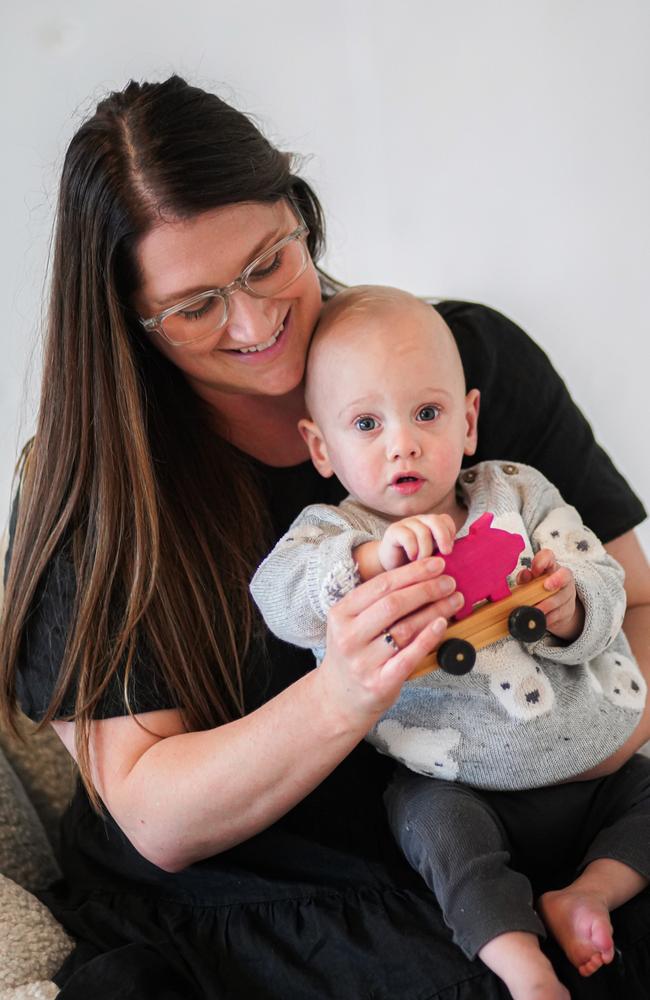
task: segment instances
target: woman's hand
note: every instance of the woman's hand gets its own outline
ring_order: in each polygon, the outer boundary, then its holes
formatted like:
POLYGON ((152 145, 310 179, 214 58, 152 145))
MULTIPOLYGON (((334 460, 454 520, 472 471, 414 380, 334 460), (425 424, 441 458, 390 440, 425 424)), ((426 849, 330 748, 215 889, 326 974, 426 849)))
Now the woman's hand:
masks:
POLYGON ((463 604, 462 596, 454 592, 455 584, 451 578, 442 574, 444 563, 439 557, 429 557, 379 575, 355 588, 333 607, 328 616, 327 653, 319 672, 333 708, 341 713, 349 726, 367 731, 381 714, 395 701, 402 685, 416 667, 441 641, 449 619, 463 604))
POLYGON ((401 566, 407 562, 428 557, 437 551, 445 555, 451 553, 456 532, 454 521, 448 514, 440 515, 422 515, 408 517, 389 525, 379 545, 378 560, 385 571, 401 566))
POLYGON ((523 569, 518 576, 518 583, 525 583, 546 573, 550 574, 544 585, 545 589, 557 591, 539 604, 539 608, 545 615, 548 632, 567 641, 574 641, 580 634, 584 626, 584 609, 577 596, 573 573, 568 568, 558 566, 555 555, 552 550, 545 548, 539 550, 534 556, 530 569, 523 569))

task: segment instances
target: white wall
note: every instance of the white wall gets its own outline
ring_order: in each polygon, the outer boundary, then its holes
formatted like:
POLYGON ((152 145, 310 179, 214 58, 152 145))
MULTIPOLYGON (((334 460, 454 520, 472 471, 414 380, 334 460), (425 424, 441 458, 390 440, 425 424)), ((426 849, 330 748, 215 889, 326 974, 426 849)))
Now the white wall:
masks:
MULTIPOLYGON (((647 303, 650 266, 650 4, 642 0, 403 0, 401 14, 393 0, 249 0, 245 2, 116 0, 109 4, 30 0, 4 9, 0 45, 0 80, 3 108, 1 182, 0 300, 4 306, 0 335, 3 361, 0 374, 0 519, 6 515, 9 481, 18 443, 30 433, 37 380, 27 390, 25 376, 35 346, 51 215, 60 160, 70 135, 103 92, 134 78, 161 78, 176 70, 255 114, 280 146, 312 155, 305 168, 327 207, 330 243, 326 266, 345 281, 388 282, 422 293, 481 300, 497 307, 522 324, 550 354, 605 445, 646 503, 650 504, 648 370, 650 337, 647 303)), ((650 526, 645 524, 640 535, 650 553, 650 526)), ((32 369, 38 376, 38 349, 32 369)))

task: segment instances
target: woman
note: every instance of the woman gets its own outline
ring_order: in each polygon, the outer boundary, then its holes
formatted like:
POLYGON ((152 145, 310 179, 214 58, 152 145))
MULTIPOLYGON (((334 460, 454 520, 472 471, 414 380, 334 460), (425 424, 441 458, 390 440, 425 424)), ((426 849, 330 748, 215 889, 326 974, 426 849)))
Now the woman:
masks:
MULTIPOLYGON (((341 499, 341 487, 318 478, 295 426, 303 411, 301 383, 306 351, 327 283, 313 265, 324 237, 320 206, 307 184, 291 172, 290 157, 273 149, 247 119, 218 99, 173 78, 162 84, 133 84, 106 99, 73 139, 65 160, 60 194, 41 409, 14 516, 0 656, 5 717, 16 699, 31 717, 51 723, 79 765, 83 781, 64 823, 64 883, 55 884, 45 901, 81 944, 59 975, 63 997, 498 997, 501 988, 485 968, 458 955, 426 889, 401 861, 386 831, 380 797, 389 764, 360 741, 393 699, 414 665, 440 641, 440 621, 455 611, 453 587, 435 559, 401 568, 358 588, 331 613, 327 661, 315 672, 305 654, 262 635, 248 598, 248 579, 261 555, 307 502, 341 499), (388 629, 401 649, 396 653, 382 639, 388 629)), ((543 354, 513 324, 484 307, 446 302, 438 306, 459 342, 469 382, 483 390, 482 454, 529 461, 550 476, 627 567, 630 605, 640 605, 650 592, 647 569, 631 532, 644 510, 601 451, 543 354)), ((616 929, 626 957, 626 989, 650 969, 650 906, 645 895, 634 902, 634 922, 616 929)), ((631 608, 628 633, 640 660, 645 612, 631 608)), ((646 721, 619 756, 631 754, 650 734, 646 721)), ((560 975, 580 995, 568 969, 560 975)))

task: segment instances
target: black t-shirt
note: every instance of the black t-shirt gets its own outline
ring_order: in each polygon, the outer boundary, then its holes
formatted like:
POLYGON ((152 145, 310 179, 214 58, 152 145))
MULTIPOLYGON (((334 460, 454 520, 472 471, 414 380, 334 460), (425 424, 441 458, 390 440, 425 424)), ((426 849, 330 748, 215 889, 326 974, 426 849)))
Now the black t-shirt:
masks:
MULTIPOLYGON (((131 982, 137 984, 124 997, 151 998, 165 996, 211 998, 256 996, 278 1000, 288 996, 308 1000, 327 996, 423 998, 454 995, 463 1000, 501 996, 497 981, 480 964, 470 963, 453 947, 429 891, 399 855, 386 824, 381 795, 392 763, 362 741, 310 795, 272 826, 230 850, 170 875, 140 857, 111 817, 94 814, 81 786, 63 822, 62 865, 66 878, 43 897, 70 933, 85 940, 60 978, 71 998, 90 995, 107 1000, 131 982), (176 976, 183 982, 175 992, 171 985, 176 976)), ((594 441, 590 429, 542 351, 510 321, 481 305, 445 301, 437 307, 457 338, 469 386, 482 390, 478 453, 472 460, 508 459, 538 466, 604 541, 628 531, 645 517, 643 506, 594 441)), ((41 582, 26 629, 17 684, 21 706, 31 718, 41 719, 51 696, 63 650, 74 593, 72 563, 60 553, 41 582)), ((278 538, 307 503, 338 503, 346 491, 335 479, 323 480, 308 461, 290 468, 272 468, 253 461, 278 538)), ((264 685, 251 681, 248 692, 249 708, 272 696, 313 667, 312 655, 270 637, 264 653, 254 649, 247 676, 266 679, 264 685)), ((145 643, 140 644, 130 699, 137 712, 174 706, 161 683, 145 643)), ((102 700, 98 718, 125 714, 118 681, 102 700)), ((634 927, 650 916, 648 906, 636 915, 634 927)), ((61 713, 72 712, 73 700, 68 697, 61 713)), ((571 994, 580 997, 581 983, 575 982, 571 994)))

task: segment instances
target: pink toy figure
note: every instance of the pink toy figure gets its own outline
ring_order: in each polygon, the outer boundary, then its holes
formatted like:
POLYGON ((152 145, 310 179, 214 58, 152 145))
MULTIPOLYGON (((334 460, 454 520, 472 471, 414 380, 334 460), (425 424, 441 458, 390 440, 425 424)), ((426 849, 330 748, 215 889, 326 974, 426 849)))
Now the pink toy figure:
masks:
POLYGON ((525 543, 521 535, 491 527, 494 515, 486 512, 471 525, 468 535, 456 541, 452 553, 445 557, 445 572, 454 578, 457 590, 464 595, 465 605, 454 617, 458 620, 469 617, 475 604, 485 599, 495 602, 508 596, 511 592, 506 578, 516 567, 520 552, 524 549, 525 543))

